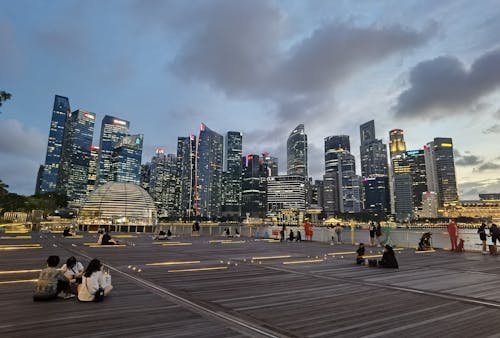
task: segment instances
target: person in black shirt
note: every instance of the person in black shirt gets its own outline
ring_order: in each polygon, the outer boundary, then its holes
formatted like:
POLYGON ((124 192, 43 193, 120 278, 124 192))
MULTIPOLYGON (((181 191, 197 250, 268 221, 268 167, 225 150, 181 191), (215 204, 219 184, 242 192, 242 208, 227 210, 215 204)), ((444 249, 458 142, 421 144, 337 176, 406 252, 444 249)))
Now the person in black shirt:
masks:
POLYGON ((487 253, 486 246, 487 237, 486 233, 486 229, 487 225, 483 222, 479 228, 478 228, 477 232, 479 235, 480 239, 482 243, 482 253, 485 254, 487 253))
POLYGON ((361 264, 364 262, 364 258, 363 257, 365 254, 365 248, 363 243, 360 243, 357 250, 356 251, 356 264, 360 265, 361 264))
POLYGON ((380 267, 389 268, 398 268, 398 264, 396 258, 395 259, 395 254, 392 247, 388 245, 385 245, 384 251, 383 255, 382 260, 379 261, 379 265, 380 267))

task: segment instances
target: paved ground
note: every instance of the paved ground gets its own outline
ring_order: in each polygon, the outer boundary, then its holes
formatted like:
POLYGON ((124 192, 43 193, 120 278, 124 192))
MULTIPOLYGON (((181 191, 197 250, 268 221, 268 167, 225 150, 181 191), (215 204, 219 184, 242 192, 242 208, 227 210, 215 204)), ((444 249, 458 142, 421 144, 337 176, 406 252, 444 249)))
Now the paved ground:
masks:
MULTIPOLYGON (((486 256, 475 253, 455 253, 444 251, 417 253, 412 248, 396 252, 401 269, 395 271, 354 265, 354 248, 349 245, 331 245, 314 242, 292 243, 236 238, 226 242, 213 242, 214 238, 200 237, 172 238, 166 247, 145 234, 121 239, 126 247, 90 247, 84 244, 96 241, 96 234, 85 234, 82 238, 64 239, 58 234, 6 234, 0 240, 0 337, 95 337, 118 336, 149 337, 436 337, 500 337, 500 256, 486 256), (49 254, 59 254, 64 261, 71 254, 85 263, 92 257, 100 258, 111 270, 115 290, 103 303, 80 303, 74 299, 39 304, 32 301, 33 280, 39 275, 36 271, 18 271, 41 269, 49 254), (41 248, 20 250, 18 245, 39 244, 41 248), (16 250, 4 248, 17 244, 16 250), (32 236, 27 238, 13 236, 32 236)), ((380 249, 369 248, 367 254, 378 255, 380 249)))

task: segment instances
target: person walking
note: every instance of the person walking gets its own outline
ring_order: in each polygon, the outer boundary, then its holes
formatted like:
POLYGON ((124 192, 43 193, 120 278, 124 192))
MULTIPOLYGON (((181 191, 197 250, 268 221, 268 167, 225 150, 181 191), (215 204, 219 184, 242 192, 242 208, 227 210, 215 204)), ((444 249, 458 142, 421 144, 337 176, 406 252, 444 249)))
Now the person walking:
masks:
POLYGON ((486 229, 487 225, 483 222, 479 228, 478 228, 477 232, 479 235, 480 239, 482 243, 482 252, 483 254, 487 254, 487 249, 486 251, 487 245, 486 243, 487 241, 486 229))
POLYGON ((369 225, 369 234, 370 238, 369 241, 370 246, 374 246, 374 242, 376 227, 374 222, 372 220, 369 225))
POLYGON ((313 231, 309 219, 306 219, 304 226, 304 228, 306 240, 311 241, 312 241, 313 231))
POLYGON ((452 251, 456 251, 457 250, 458 232, 458 228, 454 220, 452 219, 450 219, 450 221, 447 227, 447 228, 451 243, 451 249, 452 251))

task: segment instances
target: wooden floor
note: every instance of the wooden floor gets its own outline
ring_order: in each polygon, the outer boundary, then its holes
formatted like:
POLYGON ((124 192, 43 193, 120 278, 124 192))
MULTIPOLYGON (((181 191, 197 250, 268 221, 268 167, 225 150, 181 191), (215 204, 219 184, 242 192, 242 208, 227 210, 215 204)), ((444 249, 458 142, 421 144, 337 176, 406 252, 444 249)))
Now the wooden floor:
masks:
MULTIPOLYGON (((3 235, 0 240, 0 337, 99 337, 116 336, 141 337, 428 337, 500 337, 500 256, 442 251, 418 254, 412 249, 397 251, 400 269, 392 270, 354 265, 353 245, 330 245, 316 242, 284 243, 244 238, 227 239, 189 236, 158 242, 146 235, 120 238, 126 247, 91 247, 84 244, 96 241, 96 234, 84 234, 83 238, 65 239, 59 234, 33 234, 31 238, 14 238, 15 234, 3 235), (34 270, 43 268, 47 255, 58 254, 63 261, 72 254, 85 264, 93 257, 101 259, 111 270, 114 288, 112 293, 103 303, 81 303, 74 299, 40 303, 32 301, 33 281, 38 275, 37 271, 14 273, 21 270, 34 270), (40 244, 40 249, 3 250, 7 245, 40 244)), ((366 255, 379 255, 382 249, 369 247, 366 255)))

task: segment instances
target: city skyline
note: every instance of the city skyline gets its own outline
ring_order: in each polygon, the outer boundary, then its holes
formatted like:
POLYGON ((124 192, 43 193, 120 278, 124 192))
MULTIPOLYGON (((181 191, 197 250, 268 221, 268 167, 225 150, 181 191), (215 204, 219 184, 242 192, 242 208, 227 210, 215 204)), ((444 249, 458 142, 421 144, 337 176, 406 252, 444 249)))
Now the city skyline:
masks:
POLYGON ((3 59, 0 67, 1 89, 14 94, 3 106, 0 122, 0 179, 10 186, 10 191, 31 195, 34 190, 37 170, 44 159, 53 98, 56 94, 69 97, 72 109, 94 112, 98 121, 107 114, 131 121, 134 131, 144 134, 143 164, 149 160, 158 146, 175 154, 177 137, 197 133, 197 127, 202 121, 222 135, 231 130, 243 132, 243 154, 269 153, 279 158, 281 174, 286 169, 286 138, 295 125, 304 123, 308 136, 308 173, 316 179, 323 175, 323 139, 330 135, 349 135, 359 175, 359 125, 373 119, 377 125, 377 137, 389 145, 389 129, 403 129, 408 150, 418 150, 436 137, 453 138, 458 184, 462 199, 478 198, 477 192, 500 192, 498 150, 493 148, 500 132, 499 91, 500 78, 495 71, 500 55, 496 34, 500 25, 498 9, 494 2, 469 3, 452 1, 432 2, 358 2, 354 5, 340 2, 288 2, 260 1, 167 2, 141 3, 134 1, 97 3, 20 1, 4 4, 0 31, 3 59))

